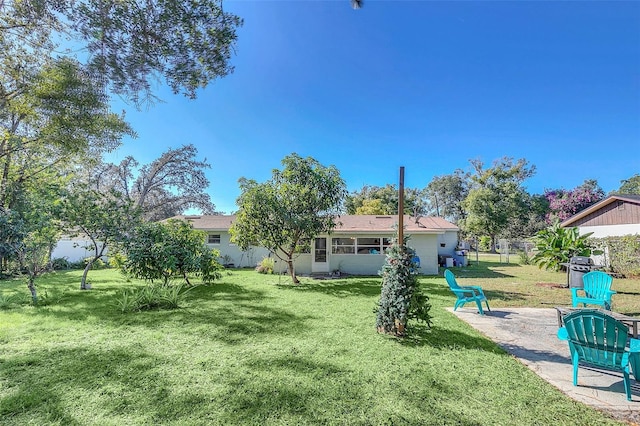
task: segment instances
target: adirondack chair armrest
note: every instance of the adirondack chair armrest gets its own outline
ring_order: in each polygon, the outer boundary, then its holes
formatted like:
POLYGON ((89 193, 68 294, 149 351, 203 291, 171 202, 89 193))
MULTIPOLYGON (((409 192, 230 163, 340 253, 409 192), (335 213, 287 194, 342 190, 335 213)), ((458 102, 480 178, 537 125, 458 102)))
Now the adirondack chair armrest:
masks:
POLYGON ((613 290, 609 290, 608 289, 607 294, 612 295, 617 293, 617 292, 613 290))
POLYGON ((629 352, 632 353, 640 353, 640 339, 632 338, 630 338, 629 341, 629 352))
POLYGON ((458 289, 452 289, 450 290, 456 294, 456 295, 460 294, 463 297, 476 297, 477 295, 474 289, 460 288, 458 289))
POLYGON ((462 289, 471 289, 478 292, 479 294, 484 295, 482 288, 479 286, 469 285, 471 286, 461 286, 462 289))
POLYGON ((578 294, 578 291, 582 291, 585 295, 586 297, 586 291, 585 293, 584 289, 578 288, 573 287, 572 289, 571 287, 572 296, 573 298, 580 297, 578 294))
POLYGON ((568 340, 568 333, 565 327, 562 327, 558 329, 557 335, 558 339, 563 340, 568 340))

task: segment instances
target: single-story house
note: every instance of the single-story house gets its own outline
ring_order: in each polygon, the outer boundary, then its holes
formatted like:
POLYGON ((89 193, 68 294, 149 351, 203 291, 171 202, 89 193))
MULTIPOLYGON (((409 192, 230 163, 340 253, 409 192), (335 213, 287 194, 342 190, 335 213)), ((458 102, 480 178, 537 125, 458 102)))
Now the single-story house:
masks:
MULTIPOLYGON (((310 252, 300 254, 295 261, 296 272, 302 274, 339 272, 357 275, 376 275, 384 263, 384 249, 391 244, 398 220, 397 216, 377 215, 341 215, 336 220, 336 226, 330 234, 316 236, 311 243, 310 252)), ((405 227, 404 233, 411 236, 409 246, 415 249, 420 261, 420 270, 422 274, 434 275, 438 273, 438 257, 457 258, 457 264, 464 262, 464 258, 456 253, 459 227, 439 217, 412 217, 407 215, 403 218, 405 227)), ((173 218, 190 221, 195 229, 207 231, 207 243, 210 247, 219 249, 223 263, 232 264, 237 267, 252 267, 261 261, 263 257, 273 256, 266 248, 254 247, 247 251, 242 250, 230 241, 229 230, 235 219, 235 215, 202 215, 200 216, 177 216, 173 218)), ((287 267, 283 262, 276 262, 276 271, 285 272, 287 267)))
POLYGON ((51 253, 51 259, 63 258, 71 262, 79 262, 87 258, 94 256, 95 252, 92 241, 87 237, 74 237, 62 236, 58 241, 51 253))
POLYGON ((578 227, 581 236, 592 231, 592 238, 601 238, 613 236, 620 236, 634 234, 640 234, 640 195, 611 195, 605 199, 585 209, 561 223, 561 227, 578 227))

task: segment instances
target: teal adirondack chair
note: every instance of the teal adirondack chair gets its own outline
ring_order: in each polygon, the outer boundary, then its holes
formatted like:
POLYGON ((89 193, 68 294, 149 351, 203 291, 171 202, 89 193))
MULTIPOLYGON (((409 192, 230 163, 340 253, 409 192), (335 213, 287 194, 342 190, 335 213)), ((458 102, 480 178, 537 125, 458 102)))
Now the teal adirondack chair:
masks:
POLYGON ((572 288, 572 306, 577 307, 579 303, 582 303, 584 308, 588 304, 593 304, 603 306, 604 309, 611 310, 611 296, 617 292, 611 290, 611 286, 613 280, 611 276, 601 271, 592 271, 585 274, 583 278, 584 289, 572 288))
POLYGON ((624 324, 602 311, 591 309, 582 309, 569 314, 564 317, 564 327, 560 328, 557 334, 559 339, 568 341, 573 367, 573 385, 577 386, 579 363, 589 364, 598 368, 622 372, 627 400, 631 400, 630 372, 633 371, 635 377, 639 374, 637 368, 640 364, 640 340, 629 337, 628 332, 628 327, 624 324))
POLYGON ((447 269, 444 273, 445 278, 452 292, 456 295, 457 299, 454 306, 454 312, 458 307, 470 302, 475 302, 481 315, 484 315, 482 303, 484 301, 488 310, 490 311, 488 301, 480 286, 460 286, 456 281, 455 277, 451 271, 447 269))

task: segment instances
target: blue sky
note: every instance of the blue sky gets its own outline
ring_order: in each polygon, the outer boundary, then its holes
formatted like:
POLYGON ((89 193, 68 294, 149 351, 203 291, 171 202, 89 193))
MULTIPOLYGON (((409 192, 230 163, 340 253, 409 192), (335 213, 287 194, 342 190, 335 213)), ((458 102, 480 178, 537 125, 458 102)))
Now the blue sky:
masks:
POLYGON ((367 185, 397 184, 400 165, 405 167, 405 186, 423 188, 436 176, 450 174, 456 169, 470 170, 469 160, 478 158, 488 164, 501 157, 525 158, 538 169, 535 176, 524 183, 530 193, 542 193, 545 188, 573 188, 587 179, 596 179, 606 192, 619 188, 620 181, 640 172, 640 2, 514 2, 367 1, 361 10, 351 10, 348 0, 325 1, 225 1, 224 8, 244 18, 233 63, 236 72, 202 90, 193 102, 160 86, 155 91, 164 101, 142 112, 116 101, 113 109, 127 111, 126 117, 138 133, 138 139, 129 139, 107 160, 117 162, 131 154, 143 164, 152 161, 168 148, 193 143, 213 167, 207 172, 212 200, 220 211, 234 212, 240 176, 265 181, 285 156, 293 152, 338 167, 351 192, 367 185))

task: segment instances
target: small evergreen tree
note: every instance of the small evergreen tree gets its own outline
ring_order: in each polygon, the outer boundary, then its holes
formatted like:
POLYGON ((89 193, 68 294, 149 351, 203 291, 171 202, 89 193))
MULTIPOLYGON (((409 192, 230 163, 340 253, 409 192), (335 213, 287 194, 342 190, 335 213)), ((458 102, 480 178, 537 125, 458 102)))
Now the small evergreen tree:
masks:
POLYGON ((407 237, 404 244, 400 245, 396 239, 387 251, 386 259, 381 271, 382 279, 382 286, 381 295, 377 308, 377 316, 376 325, 378 332, 399 336, 403 336, 407 327, 407 322, 413 319, 424 322, 427 326, 431 327, 431 322, 429 298, 420 290, 417 277, 417 265, 415 261, 416 254, 414 250, 406 246, 407 237))

